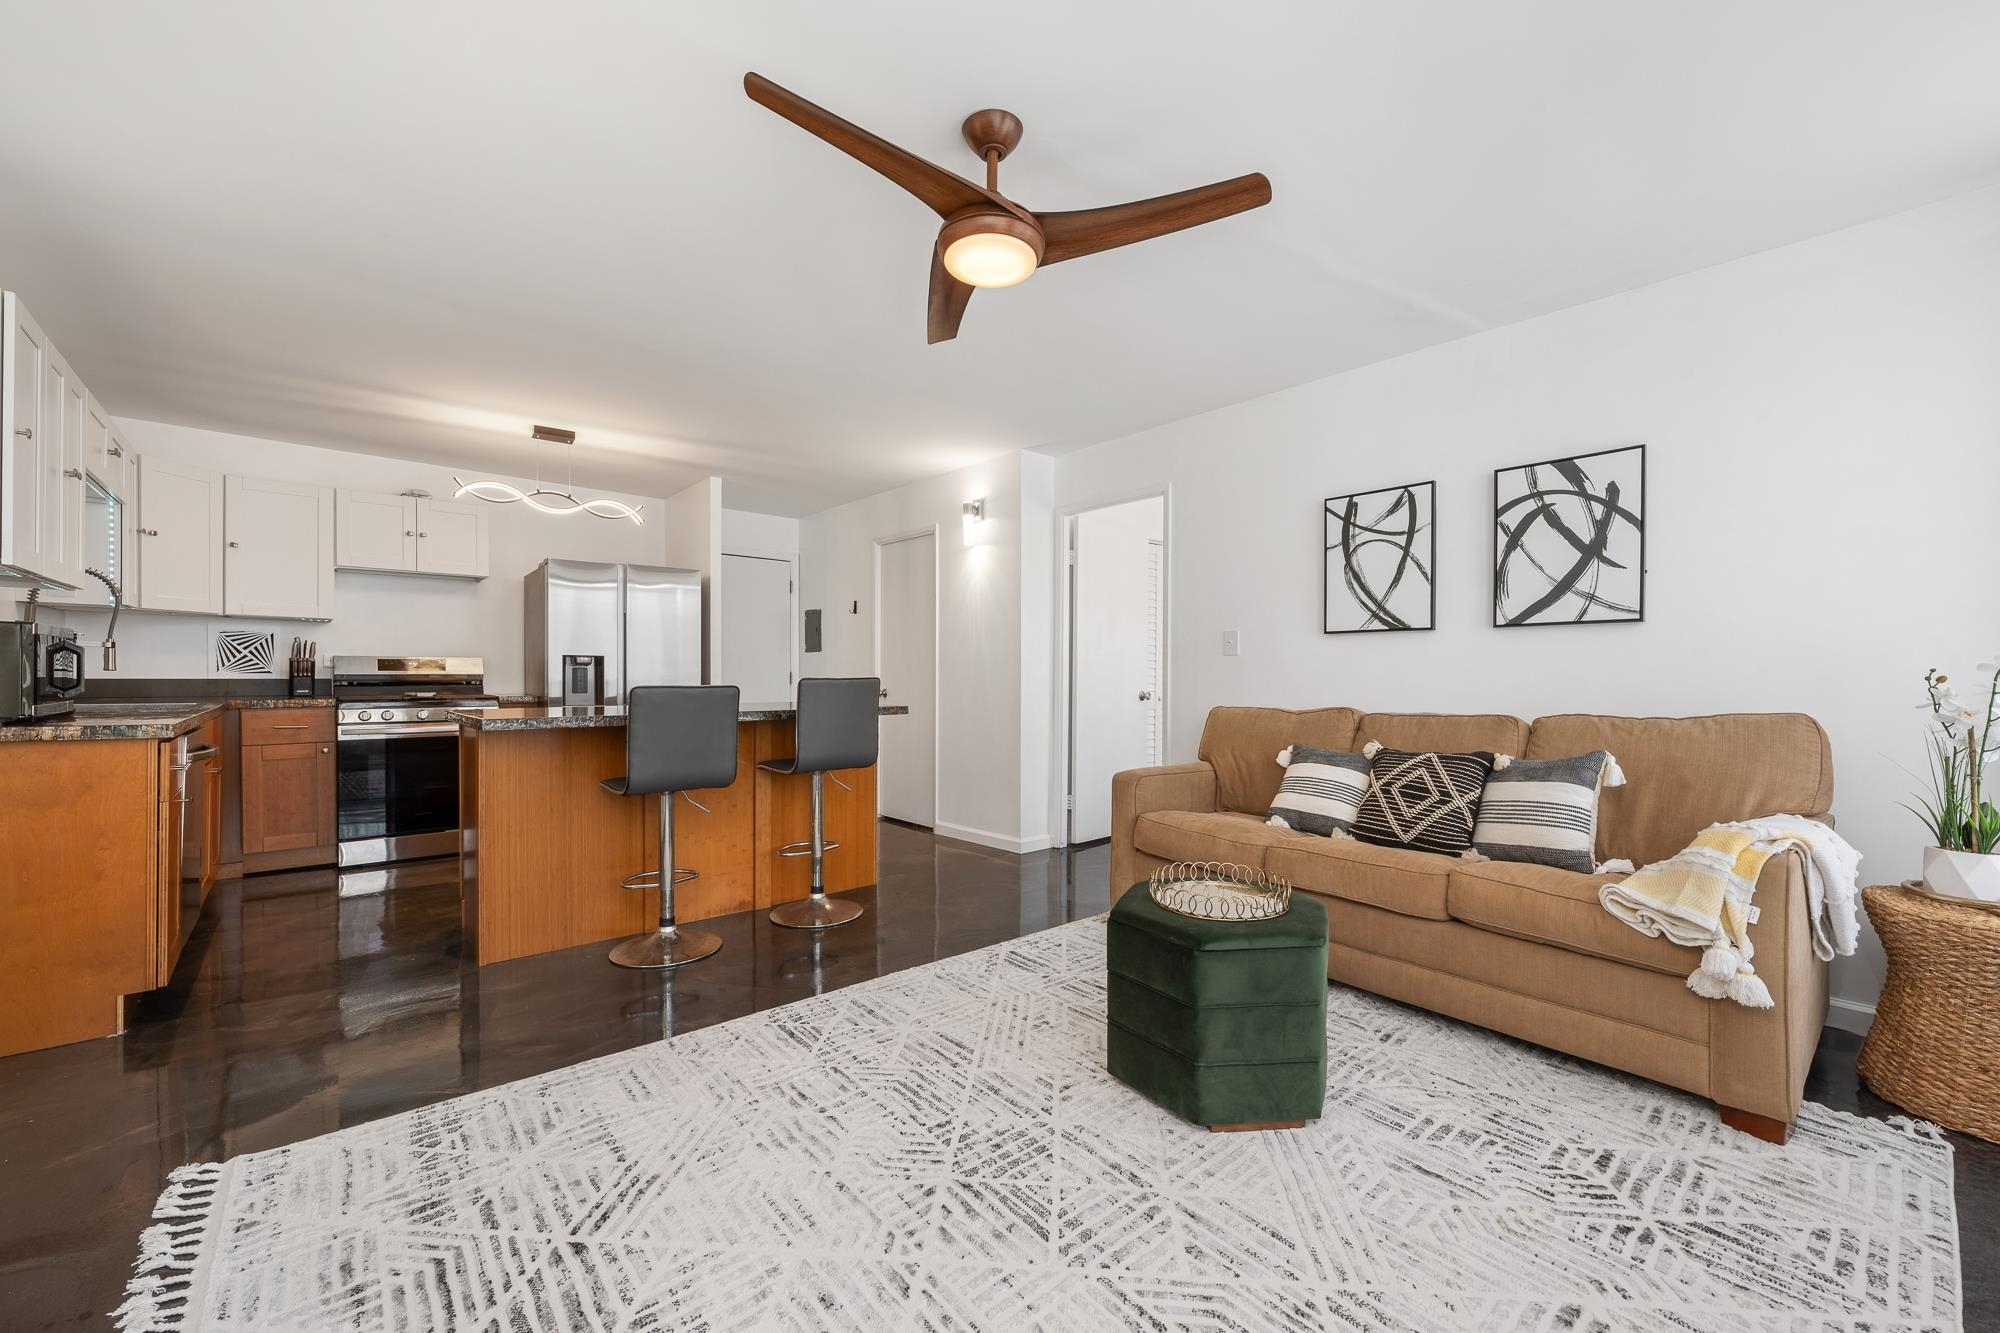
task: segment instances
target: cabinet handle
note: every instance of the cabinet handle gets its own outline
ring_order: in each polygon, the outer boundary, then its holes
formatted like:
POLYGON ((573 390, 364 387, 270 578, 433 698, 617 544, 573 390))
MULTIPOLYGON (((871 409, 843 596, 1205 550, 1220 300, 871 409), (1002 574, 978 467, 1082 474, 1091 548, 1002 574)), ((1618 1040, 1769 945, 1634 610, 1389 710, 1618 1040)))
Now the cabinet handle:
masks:
POLYGON ((330 747, 323 745, 320 752, 325 755, 330 752, 330 747))
POLYGON ((157 537, 159 533, 157 529, 140 528, 139 532, 143 535, 151 537, 157 537))
POLYGON ((419 538, 427 538, 428 536, 427 532, 420 532, 417 534, 419 538))
POLYGON ((125 451, 122 445, 113 444, 109 450, 109 456, 117 458, 121 458, 125 456, 125 451))
POLYGON ((272 729, 309 729, 310 724, 273 724, 272 729))
POLYGON ((70 468, 72 469, 65 469, 63 473, 64 477, 72 479, 82 480, 84 475, 82 471, 78 469, 70 468))
POLYGON ((24 427, 16 429, 15 434, 18 436, 30 439, 34 438, 32 428, 24 427))
POLYGON ((414 530, 406 530, 405 535, 407 537, 414 537, 416 534, 414 530))
POLYGON ((236 541, 232 540, 227 543, 228 548, 235 549, 240 548, 240 543, 236 541))

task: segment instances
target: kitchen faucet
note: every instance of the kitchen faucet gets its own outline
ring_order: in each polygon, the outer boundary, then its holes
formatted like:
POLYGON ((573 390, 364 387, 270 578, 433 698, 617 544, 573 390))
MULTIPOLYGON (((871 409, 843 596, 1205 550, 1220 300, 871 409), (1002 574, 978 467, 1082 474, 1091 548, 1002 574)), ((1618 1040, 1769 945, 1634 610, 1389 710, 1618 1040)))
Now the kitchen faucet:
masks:
POLYGON ((102 582, 109 590, 113 598, 112 613, 102 645, 102 670, 114 673, 117 669, 117 647, 115 637, 116 624, 122 607, 122 590, 118 583, 94 567, 85 569, 86 574, 102 582))

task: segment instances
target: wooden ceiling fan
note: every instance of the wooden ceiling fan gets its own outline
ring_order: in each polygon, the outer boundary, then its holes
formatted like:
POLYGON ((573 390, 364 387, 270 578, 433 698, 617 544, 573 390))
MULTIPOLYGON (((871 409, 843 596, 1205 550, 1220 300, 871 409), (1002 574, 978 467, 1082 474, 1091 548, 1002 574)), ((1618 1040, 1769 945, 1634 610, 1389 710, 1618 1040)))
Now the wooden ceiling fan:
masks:
POLYGON ((944 219, 931 259, 928 311, 928 342, 954 339, 974 287, 1007 287, 1027 279, 1037 267, 1081 257, 1206 223, 1266 204, 1272 199, 1269 180, 1259 173, 1141 201, 1077 211, 1033 212, 998 193, 998 165, 1019 143, 1024 127, 1018 117, 1002 109, 976 111, 963 122, 964 141, 986 162, 984 187, 920 158, 835 115, 753 72, 744 76, 747 96, 878 172, 922 201, 944 219))

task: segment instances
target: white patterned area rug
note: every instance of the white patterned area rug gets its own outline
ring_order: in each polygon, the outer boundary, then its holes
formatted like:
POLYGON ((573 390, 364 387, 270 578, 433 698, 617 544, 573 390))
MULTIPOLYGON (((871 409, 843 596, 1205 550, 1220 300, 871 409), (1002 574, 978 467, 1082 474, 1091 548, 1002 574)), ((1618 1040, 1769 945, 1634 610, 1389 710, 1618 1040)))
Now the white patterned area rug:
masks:
POLYGON ((1960 1282, 1950 1146, 1927 1127, 1866 1121, 1809 1104, 1783 1150, 1722 1128, 1709 1103, 1340 987, 1331 991, 1329 1095, 1324 1118, 1299 1131, 1213 1135, 1159 1111, 1103 1073, 1104 925, 1088 920, 534 1078, 287 1147, 178 1172, 147 1235, 122 1324, 128 1329, 485 1331, 970 1330, 1649 1330, 1706 1333, 1959 1330, 1960 1282))

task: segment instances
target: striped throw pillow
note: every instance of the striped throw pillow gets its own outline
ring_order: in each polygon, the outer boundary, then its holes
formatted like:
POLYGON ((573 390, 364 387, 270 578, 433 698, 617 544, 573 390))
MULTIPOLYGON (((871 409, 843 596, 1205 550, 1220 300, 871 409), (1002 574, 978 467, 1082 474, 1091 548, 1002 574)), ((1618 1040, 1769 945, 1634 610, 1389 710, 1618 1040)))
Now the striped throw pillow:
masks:
POLYGON ((1596 836, 1601 792, 1604 787, 1624 785, 1625 777, 1610 753, 1600 749, 1583 755, 1547 760, 1499 759, 1485 785, 1473 838, 1474 850, 1490 859, 1547 865, 1587 874, 1597 869, 1596 836))
POLYGON ((1378 845, 1457 855, 1469 848, 1481 794, 1494 762, 1492 753, 1403 752, 1372 742, 1363 751, 1371 757, 1371 784, 1355 816, 1352 832, 1357 839, 1378 845))
POLYGON ((1369 783, 1370 761, 1359 753, 1331 751, 1304 745, 1294 745, 1279 753, 1277 760, 1287 770, 1270 808, 1267 824, 1323 837, 1347 833, 1369 783))

